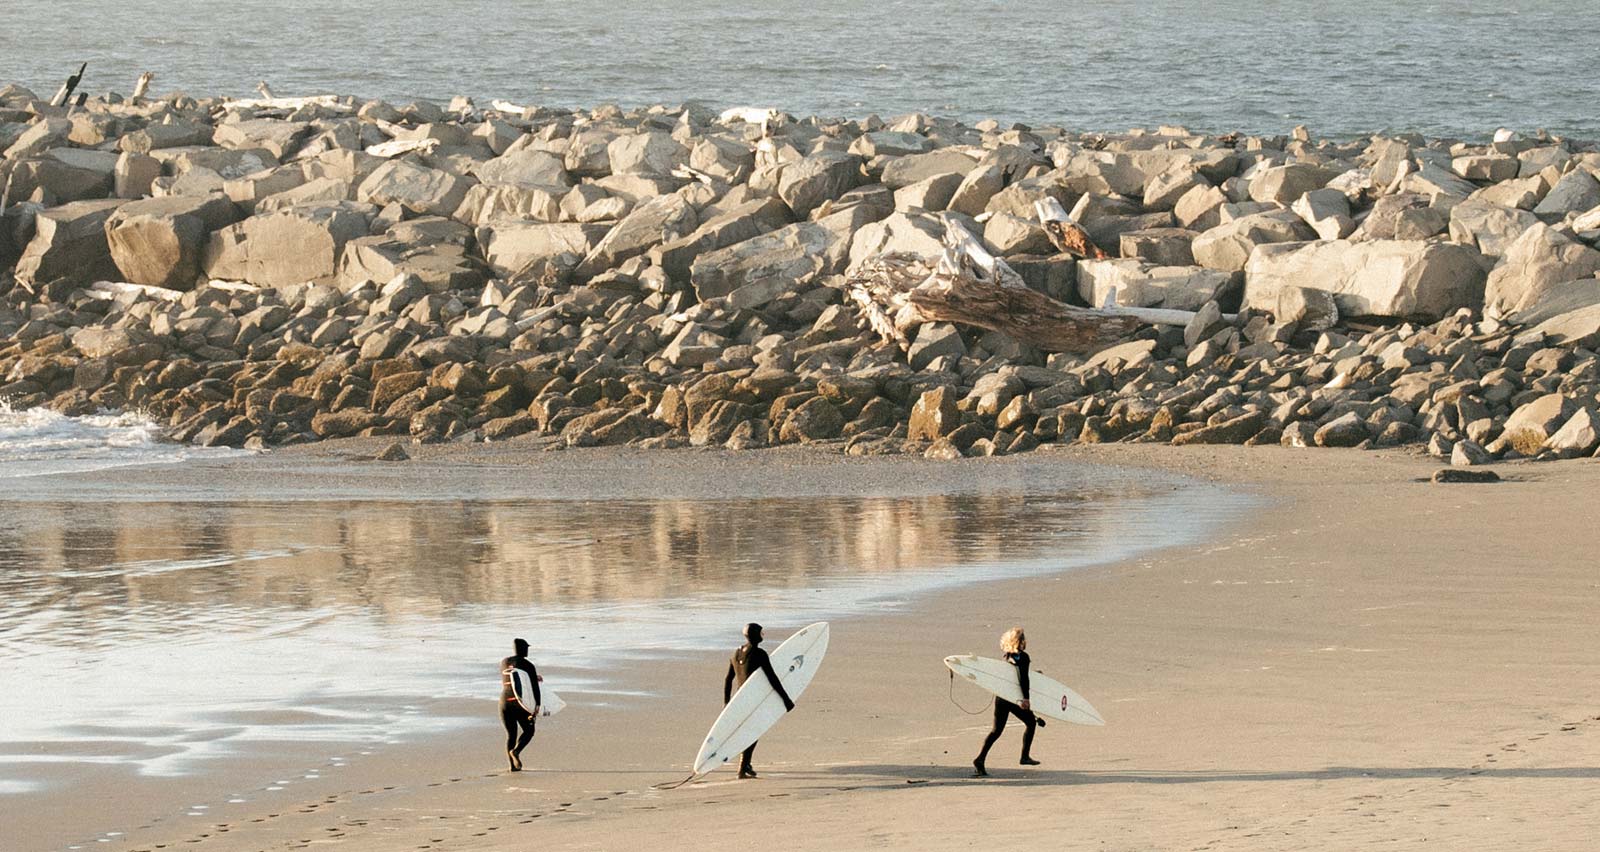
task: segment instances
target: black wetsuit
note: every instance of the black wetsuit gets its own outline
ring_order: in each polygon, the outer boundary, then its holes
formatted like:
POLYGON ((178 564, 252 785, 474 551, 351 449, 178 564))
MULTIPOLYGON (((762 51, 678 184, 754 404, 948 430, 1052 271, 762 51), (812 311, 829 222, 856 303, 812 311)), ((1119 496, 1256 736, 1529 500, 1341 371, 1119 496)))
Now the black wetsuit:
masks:
MULTIPOLYGON (((755 671, 763 671, 776 692, 783 698, 786 708, 792 710, 793 704, 772 667, 770 658, 766 651, 758 646, 747 644, 735 651, 730 660, 730 665, 725 679, 724 700, 725 705, 730 701, 733 693, 737 688, 742 686, 755 671)), ((756 746, 753 742, 743 753, 740 768, 742 774, 752 771, 751 760, 756 746)))
MULTIPOLYGON (((980 765, 984 763, 991 748, 1002 734, 1009 716, 1014 716, 1025 725, 1020 758, 1024 761, 1030 760, 1030 750, 1037 724, 1037 719, 1032 711, 1022 709, 1019 705, 996 696, 994 700, 994 717, 993 726, 986 738, 976 762, 980 765)), ((1025 651, 1005 654, 1003 659, 1017 667, 1020 687, 1025 698, 1029 693, 1029 658, 1025 651)))
POLYGON ((538 676, 535 668, 525 656, 511 656, 503 659, 500 664, 502 687, 499 707, 502 720, 507 732, 507 751, 514 756, 518 756, 534 736, 536 719, 518 700, 514 688, 511 670, 515 668, 527 673, 533 689, 533 701, 536 707, 542 703, 538 676))

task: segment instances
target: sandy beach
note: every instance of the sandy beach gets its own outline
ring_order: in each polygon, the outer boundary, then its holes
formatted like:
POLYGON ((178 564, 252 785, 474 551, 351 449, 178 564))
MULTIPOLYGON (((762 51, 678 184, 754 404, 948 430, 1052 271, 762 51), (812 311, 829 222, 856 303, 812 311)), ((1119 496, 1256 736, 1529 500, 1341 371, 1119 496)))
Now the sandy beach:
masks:
MULTIPOLYGON (((291 848, 510 850, 552 845, 577 849, 681 848, 890 849, 1018 848, 1041 841, 1066 849, 1590 848, 1600 822, 1600 704, 1591 687, 1600 657, 1593 622, 1600 586, 1591 558, 1600 540, 1590 507, 1600 471, 1592 462, 1504 466, 1497 485, 1437 485, 1424 481, 1437 464, 1409 454, 1122 446, 1051 448, 1030 458, 1168 470, 1212 480, 1256 496, 1257 506, 1211 541, 1068 574, 989 583, 934 595, 891 613, 837 620, 827 664, 797 710, 761 742, 758 781, 736 782, 730 769, 672 791, 652 787, 679 779, 719 705, 724 652, 643 662, 609 674, 645 694, 577 705, 542 724, 520 775, 503 771, 498 721, 364 757, 328 757, 314 745, 285 745, 280 767, 249 766, 249 772, 299 772, 307 780, 235 805, 132 824, 100 848, 257 850, 291 848), (982 694, 956 685, 954 692, 940 661, 946 653, 994 653, 998 633, 1015 623, 1027 626, 1035 666, 1084 692, 1109 720, 1104 729, 1052 724, 1038 733, 1036 769, 1015 766, 1021 729, 1010 728, 990 759, 991 779, 970 779, 970 763, 989 721, 982 694)), ((106 812, 142 813, 141 795, 172 796, 181 779, 104 784, 106 812)), ((530 456, 529 468, 559 481, 564 471, 606 469, 604 451, 530 456)), ((797 480, 871 463, 809 455, 797 480)), ((82 802, 62 802, 21 817, 24 827, 71 817, 82 802)), ((956 462, 976 482, 1006 473, 1006 462, 956 462)), ((739 456, 719 453, 675 463, 743 466, 739 456)), ((798 625, 768 625, 773 645, 798 625)))

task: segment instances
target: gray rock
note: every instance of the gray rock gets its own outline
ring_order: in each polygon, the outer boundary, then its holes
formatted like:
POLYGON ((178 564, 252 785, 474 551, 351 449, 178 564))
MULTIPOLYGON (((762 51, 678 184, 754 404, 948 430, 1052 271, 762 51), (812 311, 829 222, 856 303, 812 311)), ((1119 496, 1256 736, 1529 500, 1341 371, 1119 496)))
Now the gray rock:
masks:
POLYGON ((689 280, 693 261, 703 254, 748 240, 791 223, 790 211, 783 202, 775 198, 760 198, 738 205, 705 221, 691 233, 652 248, 648 253, 651 263, 663 268, 671 279, 682 281, 689 280))
POLYGON ((1328 240, 1341 239, 1351 234, 1356 226, 1352 217, 1348 198, 1343 192, 1333 189, 1317 189, 1306 193, 1293 202, 1292 210, 1314 230, 1321 239, 1328 240))
POLYGON ((1232 273, 1243 270, 1257 246, 1279 243, 1304 241, 1314 234, 1293 212, 1283 210, 1273 212, 1248 215, 1205 231, 1195 238, 1191 248, 1197 265, 1232 273))
POLYGON ((956 174, 965 175, 977 167, 977 159, 955 149, 947 148, 924 153, 897 157, 884 167, 880 181, 891 189, 897 190, 942 174, 956 174))
POLYGON ((66 278, 83 284, 115 277, 117 273, 106 239, 105 224, 123 201, 116 199, 78 201, 41 211, 34 217, 34 233, 13 270, 16 280, 25 284, 45 284, 57 279, 66 278))
POLYGON ((357 200, 378 205, 397 204, 415 213, 426 215, 450 216, 461 206, 471 185, 469 181, 448 172, 416 165, 404 160, 388 160, 372 172, 356 189, 357 200))
POLYGON ((683 195, 674 193, 657 197, 637 206, 593 247, 577 268, 576 273, 580 279, 594 277, 630 258, 638 256, 666 240, 671 240, 694 231, 699 224, 697 212, 683 195))
POLYGON ((1563 175, 1533 210, 1534 215, 1559 220, 1567 214, 1586 211, 1600 204, 1600 183, 1584 168, 1575 168, 1563 175))
POLYGON ((1495 459, 1486 449, 1474 441, 1465 439, 1457 441, 1450 452, 1450 463, 1456 467, 1474 466, 1492 463, 1495 459))
POLYGON ((966 346, 958 331, 953 325, 946 323, 927 323, 920 325, 907 353, 908 362, 914 370, 923 370, 933 361, 941 357, 957 358, 967 354, 966 346))
POLYGON ((607 144, 607 160, 612 174, 633 174, 657 177, 670 177, 675 168, 688 164, 690 151, 668 133, 652 132, 618 136, 607 144))
POLYGON ((1464 307, 1482 305, 1484 273, 1479 256, 1473 249, 1448 244, 1414 241, 1375 241, 1360 243, 1320 241, 1300 244, 1263 245, 1255 250, 1245 271, 1245 302, 1250 308, 1272 311, 1284 287, 1303 287, 1332 293, 1341 316, 1380 316, 1436 320, 1464 307))
POLYGON ((130 202, 117 209, 105 224, 109 251, 124 280, 133 283, 185 290, 192 288, 199 276, 202 252, 211 233, 236 221, 238 216, 234 206, 222 196, 157 198, 130 202))
POLYGON ((1576 279, 1591 278, 1600 270, 1600 252, 1570 238, 1546 225, 1538 224, 1528 229, 1507 248, 1501 262, 1488 274, 1485 296, 1485 311, 1501 316, 1508 316, 1535 308, 1541 301, 1558 294, 1561 285, 1576 279))
POLYGON ((1237 293, 1234 288, 1236 277, 1233 273, 1196 266, 1157 266, 1132 257, 1108 260, 1082 260, 1077 265, 1078 293, 1085 303, 1100 307, 1114 288, 1118 305, 1133 307, 1155 307, 1196 311, 1207 302, 1226 298, 1230 289, 1237 293))
POLYGON ((1349 412, 1325 424, 1316 430, 1314 437, 1316 445, 1322 447, 1354 447, 1371 437, 1366 424, 1353 412, 1349 412))
POLYGON ((543 224, 500 221, 477 229, 477 242, 481 246, 485 259, 495 274, 504 277, 513 275, 532 266, 548 264, 559 265, 564 255, 568 260, 567 266, 575 266, 610 229, 603 225, 572 223, 543 224))
POLYGON ((358 205, 335 205, 295 207, 251 217, 215 232, 211 236, 202 255, 201 267, 205 275, 213 279, 242 281, 262 286, 280 287, 309 282, 332 282, 337 274, 340 257, 346 243, 369 233, 369 214, 358 205))
POLYGON ((1124 232, 1119 237, 1119 255, 1125 258, 1138 258, 1159 266, 1195 266, 1191 245, 1197 233, 1188 229, 1164 227, 1124 232))
POLYGON ((1501 481, 1499 475, 1491 470, 1470 470, 1455 468, 1444 468, 1435 472, 1432 477, 1432 483, 1488 483, 1501 481))
POLYGON ((1480 253, 1489 258, 1500 258, 1519 235, 1540 222, 1535 215, 1527 211, 1469 199, 1453 207, 1450 212, 1449 236, 1452 241, 1477 248, 1480 253))
POLYGON ((784 168, 778 186, 778 195, 793 211, 796 217, 803 219, 824 202, 833 201, 862 182, 861 159, 853 155, 831 151, 823 151, 809 156, 784 168))
POLYGON ((1527 456, 1535 455, 1561 427, 1578 412, 1579 406, 1574 400, 1559 393, 1547 393, 1518 407, 1506 421, 1500 440, 1527 456))
POLYGON ((732 307, 754 307, 814 283, 823 275, 838 271, 843 247, 840 236, 820 223, 802 221, 700 256, 691 265, 691 280, 699 301, 727 296, 732 307))

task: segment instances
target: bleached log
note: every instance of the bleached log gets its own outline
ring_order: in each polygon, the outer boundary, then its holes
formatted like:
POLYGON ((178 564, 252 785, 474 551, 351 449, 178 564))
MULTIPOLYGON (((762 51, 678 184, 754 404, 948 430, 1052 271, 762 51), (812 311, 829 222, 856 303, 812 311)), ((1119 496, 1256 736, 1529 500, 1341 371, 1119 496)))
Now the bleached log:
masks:
POLYGON ((294 98, 284 98, 268 97, 249 99, 237 99, 225 101, 222 107, 226 110, 238 110, 242 109, 294 111, 309 106, 319 106, 341 111, 354 111, 354 106, 341 100, 339 95, 325 95, 294 98))
POLYGON ((145 97, 147 93, 154 76, 153 72, 149 71, 145 71, 140 76, 137 81, 132 93, 132 99, 136 102, 145 97))
POLYGON ((431 138, 411 140, 392 140, 370 146, 364 150, 369 155, 385 158, 391 158, 408 153, 419 151, 425 154, 429 153, 439 145, 440 140, 431 138))

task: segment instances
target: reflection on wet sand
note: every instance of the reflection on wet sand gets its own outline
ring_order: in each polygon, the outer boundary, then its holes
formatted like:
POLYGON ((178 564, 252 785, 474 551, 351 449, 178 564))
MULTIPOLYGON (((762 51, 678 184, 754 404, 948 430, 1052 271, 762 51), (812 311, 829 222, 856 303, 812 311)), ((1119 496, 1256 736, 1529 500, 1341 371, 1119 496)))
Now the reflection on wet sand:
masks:
POLYGON ((320 504, 297 503, 35 504, 0 510, 0 586, 6 591, 0 638, 9 643, 33 639, 18 621, 51 612, 50 643, 93 640, 108 615, 160 605, 161 633, 217 607, 356 609, 380 615, 442 614, 459 605, 566 605, 673 598, 754 588, 803 588, 823 579, 866 573, 933 569, 1031 559, 1051 544, 1093 535, 1097 516, 1118 509, 1114 504, 1051 496, 987 494, 912 498, 845 498, 797 500, 507 503, 479 502, 320 504))

